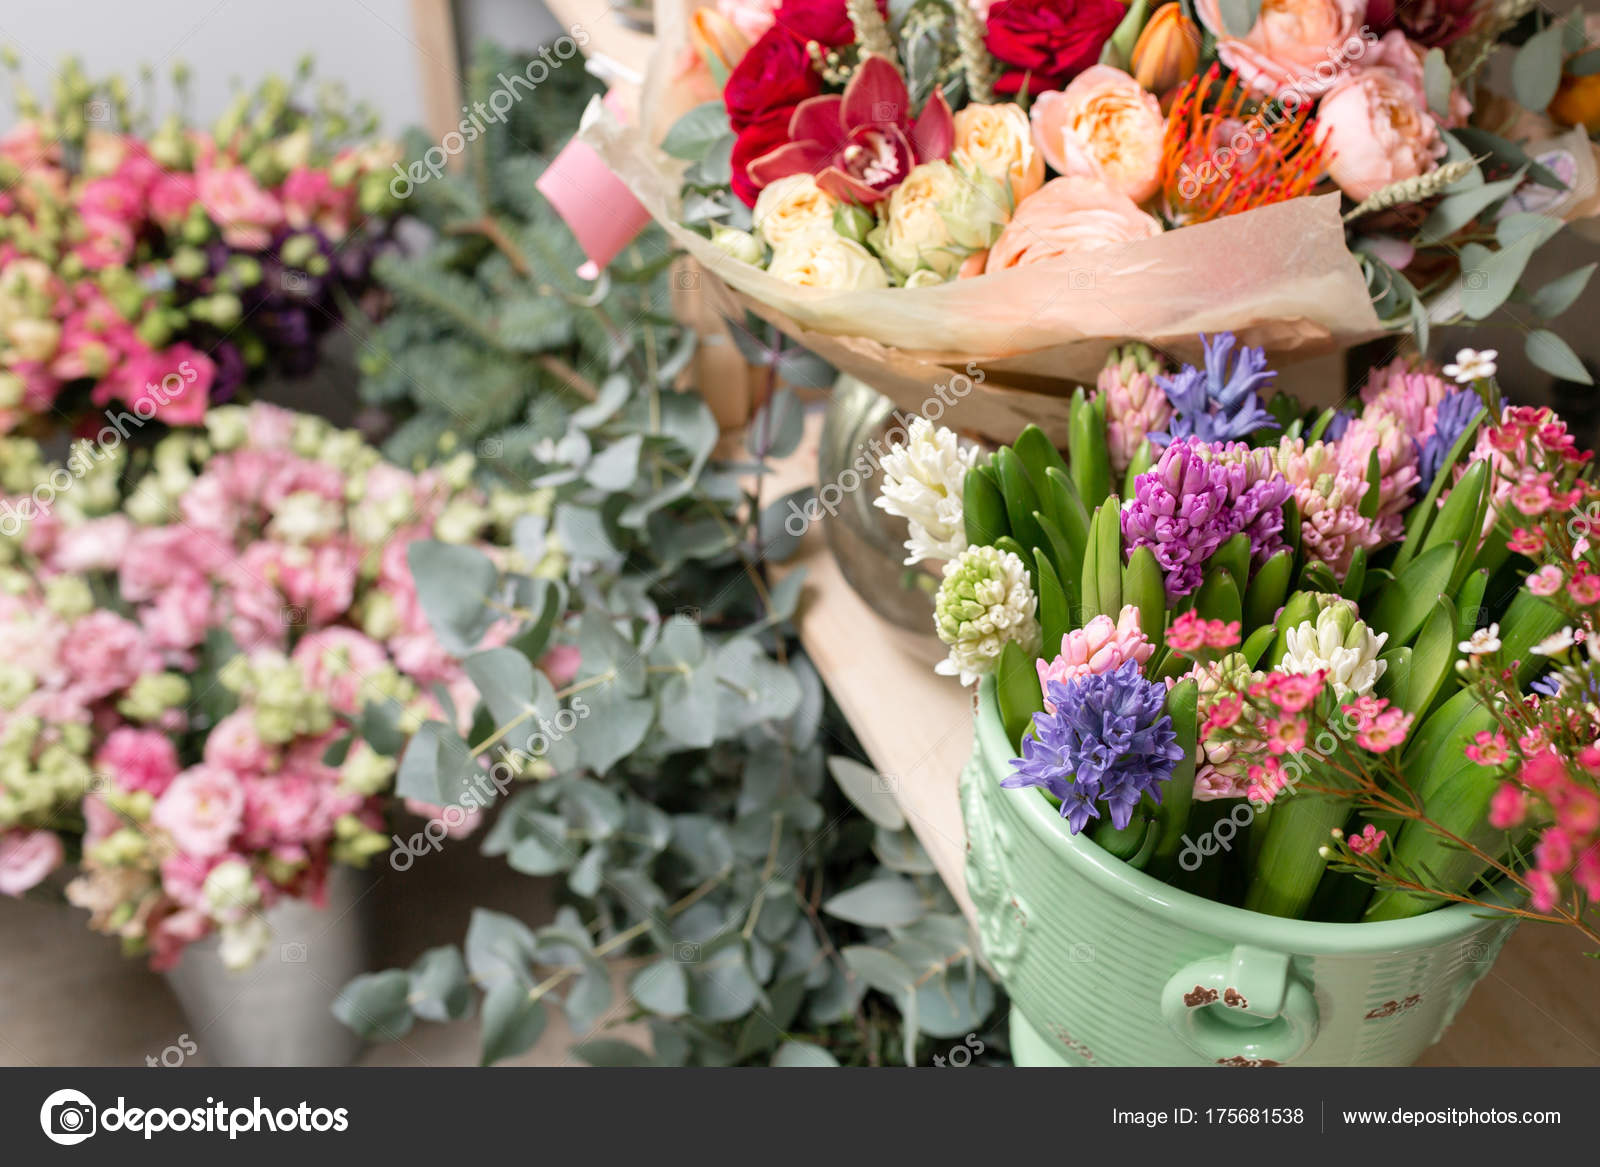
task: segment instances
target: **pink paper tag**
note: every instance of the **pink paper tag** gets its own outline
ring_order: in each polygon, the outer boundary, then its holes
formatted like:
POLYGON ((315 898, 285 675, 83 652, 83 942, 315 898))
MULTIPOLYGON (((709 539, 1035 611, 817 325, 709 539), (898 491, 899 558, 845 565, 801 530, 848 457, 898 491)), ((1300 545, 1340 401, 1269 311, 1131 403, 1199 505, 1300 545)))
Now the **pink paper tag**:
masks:
MULTIPOLYGON (((570 228, 594 268, 586 264, 580 272, 593 271, 592 279, 626 247, 650 220, 648 212, 590 147, 574 139, 561 150, 535 184, 570 228)), ((603 99, 607 108, 619 118, 626 119, 625 103, 614 89, 603 99)))

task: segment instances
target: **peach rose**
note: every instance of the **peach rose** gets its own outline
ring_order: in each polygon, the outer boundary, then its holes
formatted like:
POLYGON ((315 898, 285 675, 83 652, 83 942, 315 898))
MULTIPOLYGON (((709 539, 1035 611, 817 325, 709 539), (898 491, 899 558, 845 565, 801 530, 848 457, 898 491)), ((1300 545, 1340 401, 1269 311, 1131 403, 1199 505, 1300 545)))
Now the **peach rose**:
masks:
MULTIPOLYGON (((1426 108, 1428 104, 1424 62, 1427 49, 1409 40, 1399 30, 1387 33, 1369 49, 1357 67, 1357 72, 1377 68, 1388 69, 1410 88, 1419 107, 1426 108)), ((1472 111, 1472 105, 1459 86, 1453 86, 1450 93, 1448 115, 1442 126, 1447 129, 1465 124, 1472 111)))
POLYGON ((1043 262, 1160 235, 1161 222, 1142 211, 1129 197, 1094 178, 1074 176, 1053 179, 1022 204, 991 250, 985 270, 991 272, 1043 262))
POLYGON ((1317 138, 1329 150, 1328 174, 1349 197, 1359 202, 1394 182, 1417 177, 1434 169, 1447 150, 1439 125, 1404 74, 1382 67, 1361 69, 1345 78, 1323 97, 1317 112, 1317 138))
POLYGON ((1009 183, 1014 202, 1020 202, 1037 191, 1044 181, 1044 159, 1035 148, 1027 114, 1015 103, 971 104, 953 114, 955 159, 972 167, 1002 185, 1009 183))
POLYGON ((1256 23, 1242 38, 1232 35, 1222 19, 1219 0, 1196 0, 1196 13, 1205 27, 1217 37, 1219 59, 1236 72, 1247 86, 1259 92, 1280 94, 1293 89, 1305 100, 1329 90, 1352 64, 1363 59, 1373 34, 1362 32, 1367 0, 1264 0, 1256 23))
POLYGON ((1096 65, 1084 71, 1063 90, 1040 93, 1030 109, 1035 142, 1048 163, 1063 176, 1095 177, 1138 203, 1148 199, 1158 190, 1165 124, 1157 98, 1148 92, 1129 74, 1112 66, 1096 65))

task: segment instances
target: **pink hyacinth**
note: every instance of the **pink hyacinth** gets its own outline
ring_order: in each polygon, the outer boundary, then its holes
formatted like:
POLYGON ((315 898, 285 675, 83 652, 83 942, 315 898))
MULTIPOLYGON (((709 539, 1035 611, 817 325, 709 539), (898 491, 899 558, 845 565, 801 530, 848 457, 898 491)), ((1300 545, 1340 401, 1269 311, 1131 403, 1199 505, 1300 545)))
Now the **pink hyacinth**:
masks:
MULTIPOLYGON (((1082 676, 1103 674, 1114 670, 1130 659, 1142 666, 1152 655, 1154 646, 1141 630, 1138 608, 1125 604, 1115 622, 1107 615, 1097 616, 1084 627, 1065 634, 1062 639, 1060 653, 1048 664, 1042 659, 1035 661, 1042 691, 1047 692, 1051 681, 1065 681, 1082 676)), ((1053 706, 1047 698, 1044 705, 1048 711, 1054 712, 1053 706)))
POLYGON ((1277 453, 1278 468, 1291 485, 1301 516, 1301 540, 1309 558, 1323 561, 1338 580, 1344 580, 1357 548, 1374 549, 1386 542, 1385 531, 1359 514, 1359 505, 1367 487, 1365 477, 1352 475, 1345 467, 1333 445, 1322 442, 1307 443, 1302 439, 1284 438, 1277 453))
POLYGON ((1156 384, 1155 377, 1164 371, 1161 361, 1143 344, 1130 344, 1111 352, 1097 379, 1097 395, 1104 402, 1106 417, 1106 435, 1112 468, 1118 475, 1125 472, 1149 433, 1163 431, 1173 411, 1165 392, 1156 384))
POLYGON ((1399 418, 1403 427, 1420 447, 1433 431, 1440 402, 1456 388, 1441 377, 1431 365, 1425 363, 1420 365, 1401 357, 1387 365, 1372 369, 1360 395, 1367 410, 1380 409, 1399 418))
POLYGON ((1364 413, 1350 424, 1334 444, 1339 462, 1347 475, 1365 481, 1373 452, 1377 452, 1379 469, 1379 503, 1375 523, 1384 542, 1398 541, 1404 534, 1404 512, 1412 501, 1420 480, 1417 463, 1419 447, 1402 417, 1380 408, 1369 407, 1364 413))

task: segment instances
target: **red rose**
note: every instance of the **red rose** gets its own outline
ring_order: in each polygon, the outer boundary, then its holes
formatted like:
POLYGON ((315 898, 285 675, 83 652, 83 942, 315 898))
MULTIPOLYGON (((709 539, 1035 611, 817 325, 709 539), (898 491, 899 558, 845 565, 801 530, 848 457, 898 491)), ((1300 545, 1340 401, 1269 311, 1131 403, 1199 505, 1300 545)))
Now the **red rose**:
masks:
POLYGON ((789 142, 788 128, 791 116, 791 111, 784 111, 763 121, 750 125, 738 134, 731 156, 731 187, 735 194, 748 206, 754 206, 761 188, 748 176, 747 169, 750 163, 789 142))
POLYGON ((774 25, 751 46, 730 75, 723 96, 732 129, 738 133, 755 123, 768 120, 781 113, 783 122, 798 103, 823 92, 822 80, 812 67, 803 41, 783 27, 774 25))
POLYGON ((1070 79, 1099 60, 1102 48, 1127 12, 1120 0, 997 0, 988 11, 986 44, 992 54, 1009 67, 994 85, 997 93, 1009 96, 1018 94, 1025 84, 1030 95, 1063 88, 1070 79))
MULTIPOLYGON (((775 14, 775 22, 794 32, 801 42, 814 41, 827 48, 836 48, 854 41, 855 35, 844 0, 785 0, 775 14)), ((887 0, 878 0, 880 10, 887 16, 887 0)))

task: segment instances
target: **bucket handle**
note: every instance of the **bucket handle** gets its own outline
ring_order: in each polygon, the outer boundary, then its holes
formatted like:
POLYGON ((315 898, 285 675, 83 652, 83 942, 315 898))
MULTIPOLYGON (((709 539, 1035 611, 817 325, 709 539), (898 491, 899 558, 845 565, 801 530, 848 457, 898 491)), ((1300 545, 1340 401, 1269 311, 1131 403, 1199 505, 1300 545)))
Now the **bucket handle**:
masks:
POLYGON ((1241 944, 1228 955, 1201 959, 1182 967, 1169 979, 1162 993, 1162 1012, 1169 1025, 1190 1048, 1217 1064, 1274 1065, 1291 1062, 1309 1049, 1319 1030, 1319 1011, 1310 989, 1292 974, 1287 954, 1241 944))

